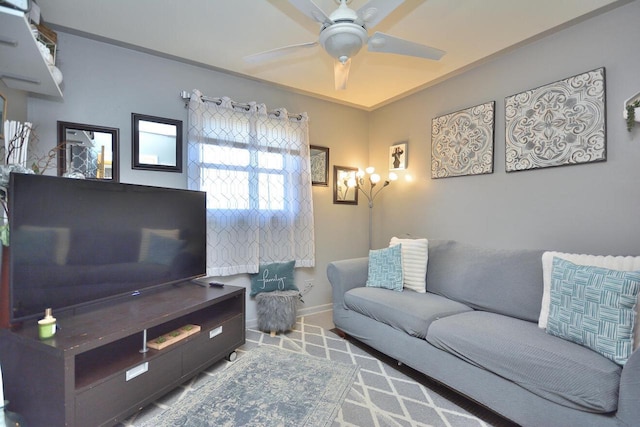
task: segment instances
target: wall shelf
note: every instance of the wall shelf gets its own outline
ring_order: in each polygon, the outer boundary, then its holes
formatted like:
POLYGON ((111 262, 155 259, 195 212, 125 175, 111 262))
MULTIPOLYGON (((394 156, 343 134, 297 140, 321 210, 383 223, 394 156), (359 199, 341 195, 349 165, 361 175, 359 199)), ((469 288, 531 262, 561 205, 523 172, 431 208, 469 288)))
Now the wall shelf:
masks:
POLYGON ((63 96, 61 89, 56 83, 50 69, 40 51, 28 21, 24 13, 10 8, 0 6, 0 78, 9 88, 50 96, 61 100, 63 96))

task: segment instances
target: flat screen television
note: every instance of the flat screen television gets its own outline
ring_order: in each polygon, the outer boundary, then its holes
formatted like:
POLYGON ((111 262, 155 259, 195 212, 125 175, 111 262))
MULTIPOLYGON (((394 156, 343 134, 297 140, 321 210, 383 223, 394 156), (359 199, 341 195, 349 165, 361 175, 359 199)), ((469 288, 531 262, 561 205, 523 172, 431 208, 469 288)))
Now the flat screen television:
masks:
POLYGON ((134 296, 154 288, 186 281, 206 275, 206 209, 205 192, 38 175, 14 174, 9 179, 10 251, 9 261, 11 318, 14 322, 42 316, 46 308, 52 308, 54 313, 128 295, 134 296))

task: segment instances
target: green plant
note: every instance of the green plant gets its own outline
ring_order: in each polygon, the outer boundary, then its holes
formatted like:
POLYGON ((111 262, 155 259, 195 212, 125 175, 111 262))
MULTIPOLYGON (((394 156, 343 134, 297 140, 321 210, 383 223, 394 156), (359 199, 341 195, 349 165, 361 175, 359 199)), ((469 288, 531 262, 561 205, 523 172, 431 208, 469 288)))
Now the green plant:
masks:
POLYGON ((640 100, 636 100, 635 102, 631 103, 626 106, 627 117, 626 121, 627 125, 627 129, 630 133, 635 124, 635 109, 639 107, 640 107, 640 100))

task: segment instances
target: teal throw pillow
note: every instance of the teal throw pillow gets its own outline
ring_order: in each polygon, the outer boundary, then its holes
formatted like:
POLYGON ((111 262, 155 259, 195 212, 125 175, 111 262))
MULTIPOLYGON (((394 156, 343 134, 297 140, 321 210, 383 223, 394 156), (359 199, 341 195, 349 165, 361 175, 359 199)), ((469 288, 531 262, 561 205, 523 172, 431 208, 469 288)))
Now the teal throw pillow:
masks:
POLYGON ((260 265, 258 273, 251 276, 251 289, 250 296, 254 296, 262 292, 298 290, 294 283, 294 271, 295 261, 283 263, 273 263, 264 265, 260 265))
POLYGON ((640 288, 640 271, 619 271, 598 267, 577 265, 556 256, 553 261, 550 298, 550 312, 546 332, 587 347, 620 365, 624 365, 632 353, 633 343, 633 329, 636 318, 635 309, 640 288))
POLYGON ((369 250, 368 276, 366 284, 367 287, 383 288, 398 291, 403 291, 403 285, 402 254, 401 249, 402 245, 400 244, 387 248, 376 250, 369 250))

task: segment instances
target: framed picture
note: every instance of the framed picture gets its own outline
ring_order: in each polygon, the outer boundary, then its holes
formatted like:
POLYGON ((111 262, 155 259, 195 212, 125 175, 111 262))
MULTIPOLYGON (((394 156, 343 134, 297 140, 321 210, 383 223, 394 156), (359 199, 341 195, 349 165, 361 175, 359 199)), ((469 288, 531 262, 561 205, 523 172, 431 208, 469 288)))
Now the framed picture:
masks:
POLYGON ((310 145, 310 155, 311 171, 312 185, 323 186, 328 186, 329 174, 329 148, 320 146, 310 145))
POLYGON ((528 90, 505 98, 505 166, 507 172, 602 161, 606 160, 605 72, 605 68, 599 68, 534 89, 528 90))
POLYGON ((358 191, 355 185, 356 181, 356 176, 358 169, 353 167, 337 166, 334 165, 333 169, 334 173, 333 204, 349 204, 358 205, 358 191))
POLYGON ((407 147, 407 143, 403 142, 391 146, 389 152, 389 170, 403 170, 407 168, 407 162, 408 156, 407 147))
POLYGON ((494 128, 494 118, 495 102, 492 101, 432 119, 432 142, 431 175, 433 179, 460 176, 486 174, 493 172, 494 128))
POLYGON ((182 121, 140 114, 132 113, 132 168, 136 169, 171 172, 182 172, 182 121))

